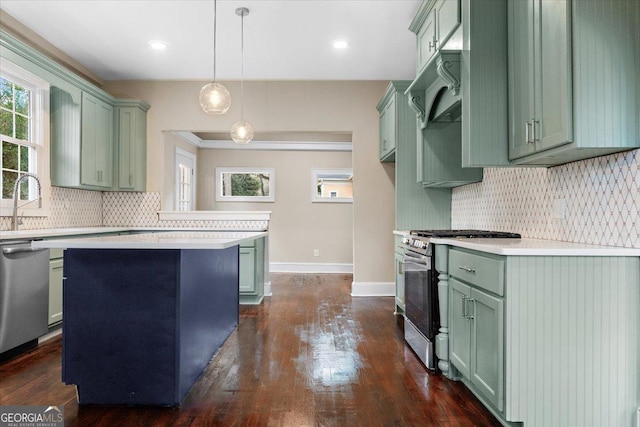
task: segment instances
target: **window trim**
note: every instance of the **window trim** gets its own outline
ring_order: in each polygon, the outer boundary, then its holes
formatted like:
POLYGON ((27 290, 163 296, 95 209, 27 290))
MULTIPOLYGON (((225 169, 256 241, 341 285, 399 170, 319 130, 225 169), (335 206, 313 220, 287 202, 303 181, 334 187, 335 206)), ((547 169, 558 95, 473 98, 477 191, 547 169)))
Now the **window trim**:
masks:
MULTIPOLYGON (((22 202, 23 206, 18 203, 19 216, 30 217, 47 217, 49 213, 49 196, 50 192, 49 163, 49 97, 50 83, 33 73, 19 66, 3 57, 0 63, 0 76, 32 91, 31 108, 32 125, 30 130, 32 133, 31 144, 26 145, 34 148, 36 152, 34 170, 30 172, 36 174, 40 180, 42 196, 42 207, 38 208, 35 200, 28 202, 22 202)), ((11 216, 13 212, 13 202, 9 199, 0 199, 0 216, 11 216)))
POLYGON ((275 168, 249 167, 216 167, 215 177, 216 185, 216 202, 275 202, 275 168), (225 173, 269 173, 269 196, 223 196, 223 185, 222 174, 225 173))
POLYGON ((353 168, 311 168, 311 203, 353 203, 353 197, 321 197, 317 195, 317 191, 318 175, 323 173, 346 174, 353 175, 353 168))

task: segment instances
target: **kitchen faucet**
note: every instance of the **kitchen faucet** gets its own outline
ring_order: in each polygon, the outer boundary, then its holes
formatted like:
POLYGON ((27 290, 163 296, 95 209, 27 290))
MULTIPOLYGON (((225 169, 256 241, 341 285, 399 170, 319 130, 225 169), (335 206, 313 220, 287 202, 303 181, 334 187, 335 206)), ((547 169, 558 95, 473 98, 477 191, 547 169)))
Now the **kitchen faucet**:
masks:
POLYGON ((13 196, 13 207, 12 226, 12 230, 17 231, 18 229, 18 218, 17 218, 19 185, 21 181, 28 178, 32 178, 36 180, 37 184, 38 194, 38 208, 42 208, 41 184, 39 179, 37 175, 32 173, 27 173, 20 176, 16 181, 14 185, 13 196))

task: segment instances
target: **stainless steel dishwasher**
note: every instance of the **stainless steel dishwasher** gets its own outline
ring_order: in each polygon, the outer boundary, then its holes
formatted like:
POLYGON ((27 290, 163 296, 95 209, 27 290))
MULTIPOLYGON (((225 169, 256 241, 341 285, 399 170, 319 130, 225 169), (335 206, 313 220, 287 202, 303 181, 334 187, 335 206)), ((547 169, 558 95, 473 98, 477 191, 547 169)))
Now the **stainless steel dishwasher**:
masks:
POLYGON ((16 242, 0 242, 0 353, 4 352, 34 340, 48 332, 49 253, 48 249, 32 249, 30 241, 20 241, 16 242))

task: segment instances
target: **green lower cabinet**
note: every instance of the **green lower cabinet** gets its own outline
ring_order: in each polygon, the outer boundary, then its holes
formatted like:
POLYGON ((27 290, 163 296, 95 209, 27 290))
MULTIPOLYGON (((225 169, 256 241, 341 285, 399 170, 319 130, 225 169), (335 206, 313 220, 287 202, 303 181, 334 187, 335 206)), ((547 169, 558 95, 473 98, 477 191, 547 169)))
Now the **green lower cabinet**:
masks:
POLYGON ((240 267, 239 290, 241 294, 245 294, 254 295, 256 291, 255 274, 255 248, 240 247, 240 267))
POLYGON ((504 303, 503 298, 495 297, 471 287, 471 292, 468 306, 469 310, 468 314, 471 325, 471 375, 470 380, 500 412, 504 410, 504 360, 503 356, 504 346, 504 303))
POLYGON ((62 321, 62 299, 63 277, 63 260, 62 255, 63 251, 59 249, 52 249, 50 252, 49 288, 49 300, 48 325, 51 326, 62 321))
POLYGON ((546 427, 565 426, 635 426, 638 421, 637 411, 640 400, 640 290, 640 258, 632 256, 593 256, 535 255, 503 256, 460 248, 451 248, 448 252, 448 263, 438 271, 449 280, 441 281, 441 286, 448 286, 449 356, 452 377, 458 377, 503 424, 546 427), (602 399, 602 390, 608 390, 609 399, 602 399))
POLYGON ((265 268, 264 264, 265 256, 264 247, 266 239, 262 238, 252 242, 241 245, 239 249, 240 270, 239 275, 239 300, 240 304, 260 304, 264 296, 264 280, 265 276, 264 272, 265 268))
POLYGON ((405 295, 404 272, 403 257, 402 253, 395 252, 395 314, 404 314, 405 310, 405 295))
POLYGON ((504 409, 504 360, 503 356, 504 340, 504 305, 503 298, 495 297, 463 283, 455 278, 450 278, 451 319, 452 341, 450 358, 453 364, 460 372, 466 378, 482 393, 484 397, 500 411, 504 409))

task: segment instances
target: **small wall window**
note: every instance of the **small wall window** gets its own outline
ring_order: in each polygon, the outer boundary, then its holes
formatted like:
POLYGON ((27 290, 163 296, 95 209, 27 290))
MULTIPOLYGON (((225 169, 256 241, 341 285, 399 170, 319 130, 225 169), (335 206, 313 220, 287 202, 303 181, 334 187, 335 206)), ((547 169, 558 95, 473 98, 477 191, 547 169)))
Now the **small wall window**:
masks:
POLYGON ((352 169, 312 169, 312 202, 328 202, 349 203, 353 203, 353 176, 352 169))
POLYGON ((257 202, 275 202, 275 169, 271 168, 216 168, 216 201, 257 202))

